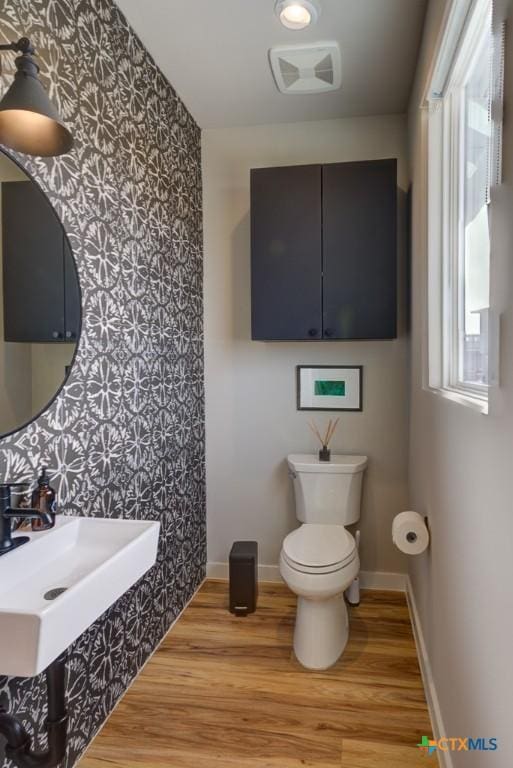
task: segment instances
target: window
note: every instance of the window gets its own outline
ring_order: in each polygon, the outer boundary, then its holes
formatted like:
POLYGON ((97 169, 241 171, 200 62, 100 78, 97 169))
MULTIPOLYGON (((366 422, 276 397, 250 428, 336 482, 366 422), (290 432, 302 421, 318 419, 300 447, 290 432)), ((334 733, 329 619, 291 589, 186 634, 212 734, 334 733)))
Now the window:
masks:
POLYGON ((429 208, 428 224, 429 242, 429 386, 486 404, 489 384, 490 274, 490 233, 489 229, 490 191, 500 172, 500 142, 501 120, 496 101, 502 101, 501 77, 497 78, 497 66, 502 67, 502 55, 497 57, 497 45, 503 38, 495 33, 492 0, 463 1, 454 5, 460 11, 450 19, 435 71, 429 96, 429 134, 428 138, 429 208))

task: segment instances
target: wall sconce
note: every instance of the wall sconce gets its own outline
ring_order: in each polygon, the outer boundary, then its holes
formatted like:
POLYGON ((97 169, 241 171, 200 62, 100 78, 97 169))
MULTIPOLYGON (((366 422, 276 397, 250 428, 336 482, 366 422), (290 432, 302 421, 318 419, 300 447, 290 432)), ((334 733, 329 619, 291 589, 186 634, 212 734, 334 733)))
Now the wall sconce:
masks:
POLYGON ((0 45, 0 51, 13 51, 21 54, 15 61, 17 71, 12 84, 0 102, 0 143, 14 150, 31 155, 42 156, 54 156, 64 154, 70 150, 73 144, 72 135, 64 125, 55 107, 48 97, 38 76, 39 68, 33 57, 35 50, 28 38, 21 38, 18 42, 0 45))

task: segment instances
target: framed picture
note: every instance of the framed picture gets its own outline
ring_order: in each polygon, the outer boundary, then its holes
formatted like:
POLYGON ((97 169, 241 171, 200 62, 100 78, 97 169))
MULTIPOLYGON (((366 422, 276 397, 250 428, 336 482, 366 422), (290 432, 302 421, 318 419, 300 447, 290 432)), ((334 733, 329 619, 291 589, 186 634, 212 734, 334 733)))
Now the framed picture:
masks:
POLYGON ((362 388, 363 366, 297 366, 297 410, 349 411, 362 411, 362 388))

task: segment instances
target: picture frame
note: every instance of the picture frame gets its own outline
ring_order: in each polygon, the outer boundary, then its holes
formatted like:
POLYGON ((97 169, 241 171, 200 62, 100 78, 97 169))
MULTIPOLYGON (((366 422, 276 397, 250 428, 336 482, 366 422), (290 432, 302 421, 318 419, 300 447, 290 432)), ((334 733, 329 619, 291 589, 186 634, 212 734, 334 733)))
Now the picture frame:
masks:
POLYGON ((363 411, 363 366, 329 365, 297 365, 296 370, 297 396, 297 411, 363 411))

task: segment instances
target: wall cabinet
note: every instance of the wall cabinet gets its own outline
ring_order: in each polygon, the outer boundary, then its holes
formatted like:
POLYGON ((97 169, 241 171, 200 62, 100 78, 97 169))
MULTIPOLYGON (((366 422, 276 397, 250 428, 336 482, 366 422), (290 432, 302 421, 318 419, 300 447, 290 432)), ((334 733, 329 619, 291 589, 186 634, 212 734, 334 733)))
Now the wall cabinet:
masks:
POLYGON ((4 335, 6 342, 74 342, 78 339, 80 320, 80 298, 76 271, 69 245, 60 223, 44 195, 31 182, 17 181, 2 183, 2 236, 4 335))
POLYGON ((251 170, 251 268, 252 290, 252 338, 256 340, 308 340, 385 339, 396 338, 397 289, 397 160, 375 161, 255 169, 251 170))

